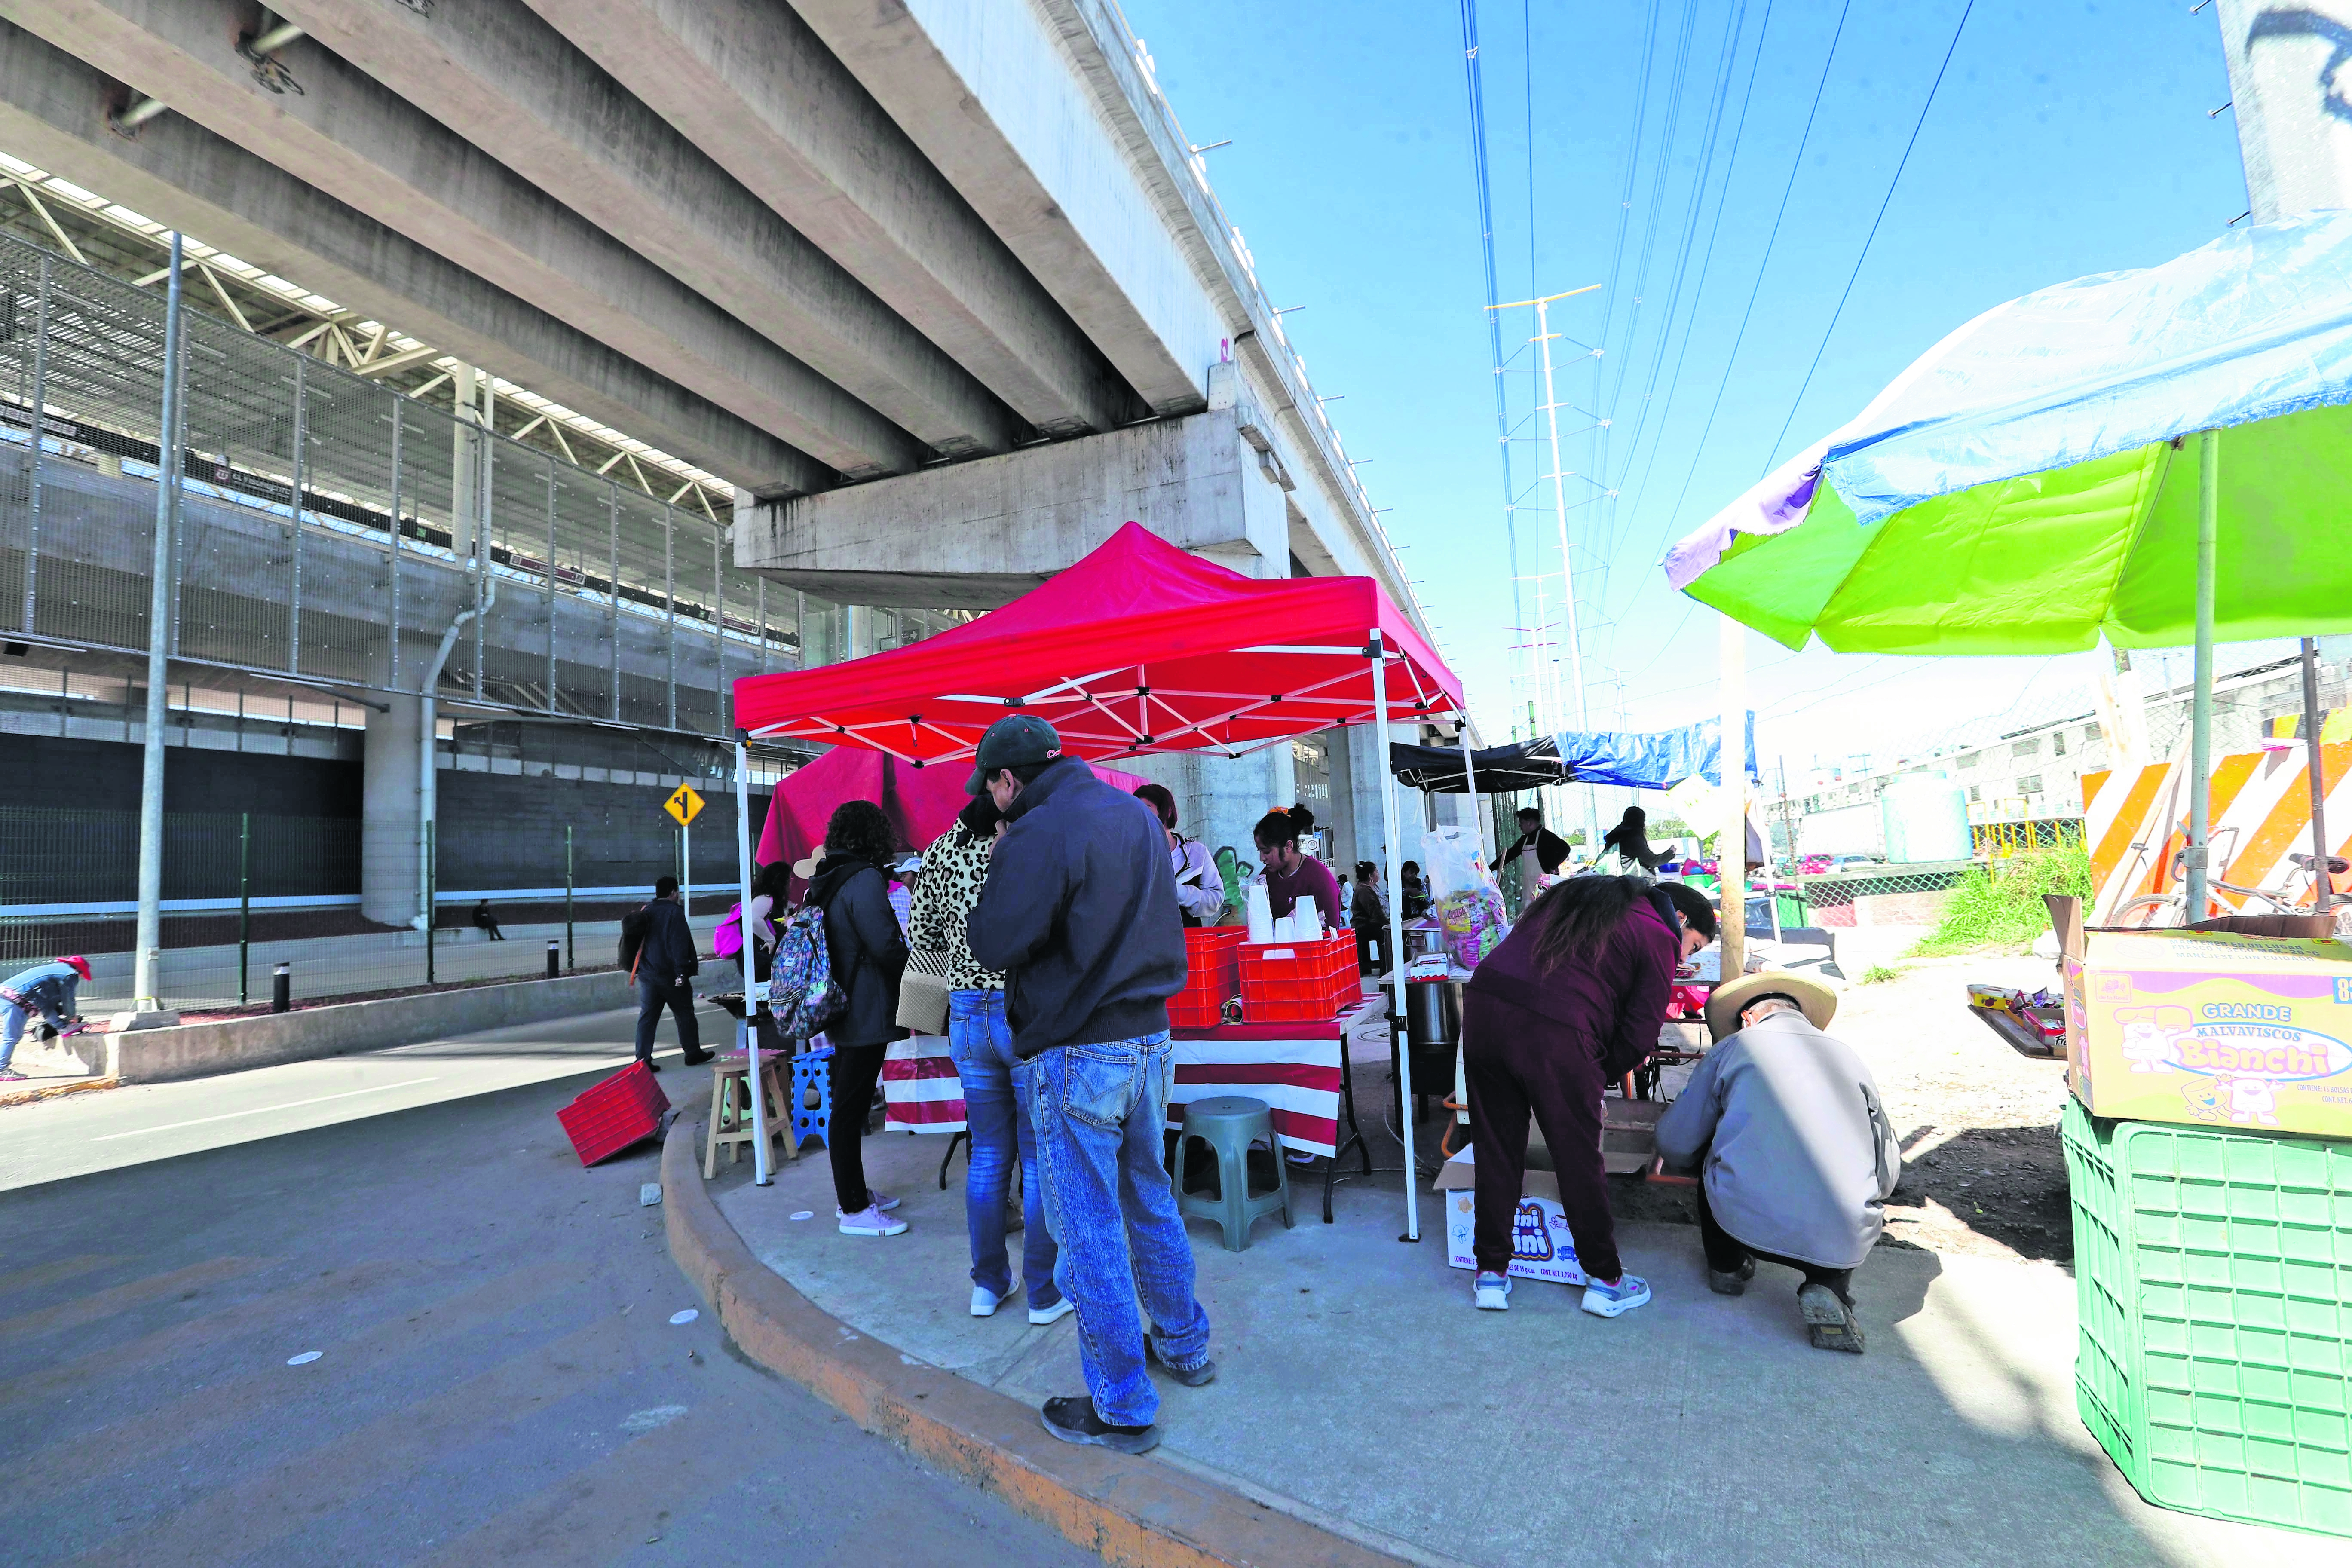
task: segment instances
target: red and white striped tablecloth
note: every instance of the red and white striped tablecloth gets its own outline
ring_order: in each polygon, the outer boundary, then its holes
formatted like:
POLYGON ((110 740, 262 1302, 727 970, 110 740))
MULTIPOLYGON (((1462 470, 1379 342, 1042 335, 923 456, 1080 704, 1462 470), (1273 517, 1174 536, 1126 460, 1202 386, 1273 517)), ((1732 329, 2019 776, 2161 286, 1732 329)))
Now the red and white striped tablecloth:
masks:
POLYGON ((885 1100, 884 1129, 915 1132, 953 1133, 966 1129, 966 1111, 962 1088, 945 1037, 919 1036, 888 1044, 882 1068, 882 1086, 885 1100))
POLYGON ((1169 1121, 1180 1124, 1184 1102, 1221 1095, 1241 1095, 1267 1102, 1275 1129, 1288 1148, 1327 1156, 1336 1155, 1342 1087, 1341 1055, 1349 1031, 1386 1014, 1384 1001, 1373 997, 1341 1017, 1326 1024, 1246 1024, 1174 1031, 1175 1071, 1169 1121))
MULTIPOLYGON (((1289 1148, 1328 1156, 1335 1154, 1342 1084, 1340 1057, 1347 1031, 1384 1015, 1384 1003, 1375 997, 1344 1017, 1324 1024, 1241 1025, 1171 1031, 1175 1072, 1168 1120, 1181 1124, 1184 1103, 1218 1095, 1243 1095, 1267 1102, 1276 1130, 1289 1148)), ((888 1046, 882 1072, 886 1129, 914 1132, 953 1132, 966 1129, 962 1089, 943 1037, 915 1037, 888 1046)))

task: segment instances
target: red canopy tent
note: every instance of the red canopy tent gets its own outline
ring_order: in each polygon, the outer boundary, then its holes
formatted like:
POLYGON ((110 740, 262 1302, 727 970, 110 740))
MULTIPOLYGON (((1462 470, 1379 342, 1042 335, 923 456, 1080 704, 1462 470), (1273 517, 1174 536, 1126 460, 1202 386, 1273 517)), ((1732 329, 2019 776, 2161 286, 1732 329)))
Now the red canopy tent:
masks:
POLYGON ((1129 521, 1096 551, 1013 604, 908 647, 813 669, 742 678, 735 685, 737 722, 756 737, 793 737, 864 746, 919 766, 968 761, 989 723, 1019 708, 1052 721, 1072 754, 1108 759, 1157 751, 1208 751, 1233 756, 1329 727, 1375 721, 1376 684, 1385 684, 1391 721, 1461 714, 1460 683, 1370 578, 1254 579, 1180 550, 1129 521), (1385 682, 1375 682, 1369 649, 1376 635, 1389 654, 1385 682))
MULTIPOLYGON (((919 768, 949 764, 961 780, 987 726, 1013 710, 1034 712, 1055 725, 1068 753, 1097 760, 1185 750, 1236 756, 1334 726, 1466 717, 1459 680, 1370 577, 1254 579, 1176 548, 1129 521, 1098 549, 1012 604, 918 644, 836 665, 739 679, 734 686, 736 722, 752 738, 791 737, 864 748, 919 768)), ((1381 768, 1390 886, 1401 886, 1395 775, 1381 768)), ((740 815, 744 898, 748 904, 751 863, 747 805, 740 815)), ((1407 1177, 1407 1239, 1418 1240, 1417 1181, 1407 1177)), ((1391 899, 1391 952, 1402 953, 1401 900, 1391 899)), ((1409 1052, 1404 1054, 1402 1089, 1411 1103, 1409 1052)), ((1407 1171, 1412 1171, 1412 1127, 1403 1129, 1407 1171)), ((755 1180, 766 1184, 764 1138, 755 1180)))

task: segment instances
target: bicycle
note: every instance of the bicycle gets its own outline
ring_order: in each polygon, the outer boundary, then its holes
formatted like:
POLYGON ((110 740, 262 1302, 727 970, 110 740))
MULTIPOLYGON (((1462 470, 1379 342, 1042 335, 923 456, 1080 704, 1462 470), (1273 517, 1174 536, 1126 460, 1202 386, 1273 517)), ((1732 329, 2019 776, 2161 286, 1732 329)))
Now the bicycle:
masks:
MULTIPOLYGON (((2311 914, 2318 902, 2319 879, 2313 869, 2318 857, 2297 852, 2287 857, 2293 870, 2282 876, 2276 887, 2252 887, 2211 878, 2208 882, 2208 916, 2311 914), (2218 903, 2214 894, 2230 894, 2242 901, 2235 910, 2218 903)), ((2188 895, 2182 877, 2186 848, 2176 852, 2171 866, 2177 887, 2168 893, 2141 895, 2126 902, 2116 912, 2116 925, 2146 929, 2189 925, 2188 895)), ((2344 903, 2332 909, 2337 934, 2352 934, 2352 903, 2344 903)), ((2336 879, 2352 872, 2352 860, 2330 855, 2326 862, 2331 889, 2336 879)), ((2232 835, 2233 850, 2235 828, 2219 830, 2232 835)))

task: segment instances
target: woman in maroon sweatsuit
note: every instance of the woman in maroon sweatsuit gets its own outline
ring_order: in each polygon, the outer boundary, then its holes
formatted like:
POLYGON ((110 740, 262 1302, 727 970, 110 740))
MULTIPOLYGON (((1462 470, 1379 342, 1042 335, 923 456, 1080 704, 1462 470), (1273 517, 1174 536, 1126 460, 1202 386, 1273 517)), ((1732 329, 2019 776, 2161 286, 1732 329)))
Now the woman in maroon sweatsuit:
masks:
POLYGON ((1513 1254, 1513 1222, 1523 1187, 1530 1111, 1552 1155, 1563 1209, 1580 1264, 1589 1279, 1614 1288, 1622 1279, 1601 1149, 1602 1088, 1656 1050, 1677 963, 1716 936, 1717 920, 1701 892, 1677 881, 1646 888, 1636 879, 1582 876, 1555 885, 1530 907, 1504 942, 1480 963, 1466 988, 1463 1048, 1475 1173, 1474 1245, 1483 1306, 1503 1305, 1499 1280, 1489 1301, 1487 1276, 1506 1275, 1513 1254))

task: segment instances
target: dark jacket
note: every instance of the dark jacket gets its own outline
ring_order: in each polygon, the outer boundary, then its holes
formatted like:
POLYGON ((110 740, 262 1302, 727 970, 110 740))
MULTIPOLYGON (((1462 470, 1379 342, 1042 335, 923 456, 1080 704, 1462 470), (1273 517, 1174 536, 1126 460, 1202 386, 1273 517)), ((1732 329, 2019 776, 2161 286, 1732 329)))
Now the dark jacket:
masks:
POLYGON ((683 908, 673 899, 656 899, 644 907, 647 921, 636 960, 636 975, 640 980, 650 979, 660 984, 672 984, 681 978, 690 978, 698 973, 698 965, 696 943, 683 908))
POLYGON ((1535 847, 1541 870, 1547 875, 1555 874, 1570 857, 1570 847, 1566 841, 1549 830, 1539 826, 1533 835, 1524 835, 1508 845, 1498 858, 1497 866, 1514 861, 1529 847, 1535 847))
POLYGON ((1596 1052, 1610 1078, 1627 1072, 1657 1049, 1681 947, 1671 920, 1662 917, 1651 899, 1636 899, 1604 947, 1588 963, 1566 963, 1538 974, 1534 959, 1536 944, 1550 919, 1522 920, 1500 945, 1478 963, 1467 986, 1559 1024, 1596 1052))
POLYGON ((872 1046, 903 1038, 907 1032, 896 1025, 899 986, 908 952, 889 899, 887 879, 871 861, 844 858, 826 862, 812 880, 807 900, 825 910, 825 935, 833 975, 845 991, 846 1004, 841 1016, 824 1031, 828 1043, 836 1047, 872 1046))
POLYGON ((1166 999, 1181 988, 1186 975, 1186 949, 1165 833, 1150 807, 1095 777, 1083 760, 1066 757, 1051 763, 1014 801, 968 926, 969 947, 982 963, 1007 972, 1006 1009, 1017 1053, 1024 1060, 1055 1047, 1129 1039, 1168 1029, 1166 999))

